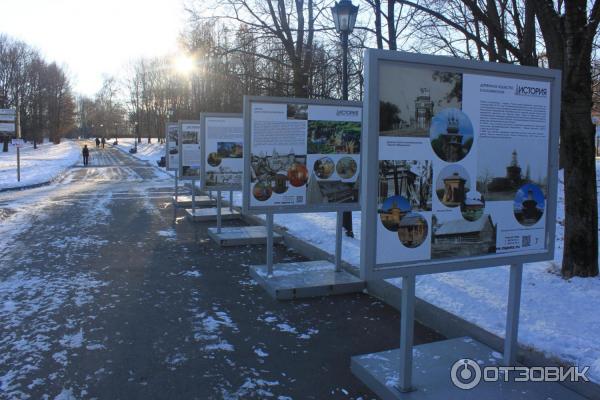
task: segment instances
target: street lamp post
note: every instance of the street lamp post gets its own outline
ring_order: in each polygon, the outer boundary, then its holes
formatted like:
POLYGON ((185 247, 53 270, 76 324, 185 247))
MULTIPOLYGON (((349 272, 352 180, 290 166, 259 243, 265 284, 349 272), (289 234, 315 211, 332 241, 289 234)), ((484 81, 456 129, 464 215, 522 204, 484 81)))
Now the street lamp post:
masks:
MULTIPOLYGON (((354 29, 359 7, 352 4, 351 0, 341 0, 331 8, 336 31, 340 34, 342 49, 342 96, 343 100, 348 100, 348 38, 354 29)), ((343 220, 342 224, 348 237, 353 237, 352 216, 351 212, 347 211, 343 213, 343 220)))

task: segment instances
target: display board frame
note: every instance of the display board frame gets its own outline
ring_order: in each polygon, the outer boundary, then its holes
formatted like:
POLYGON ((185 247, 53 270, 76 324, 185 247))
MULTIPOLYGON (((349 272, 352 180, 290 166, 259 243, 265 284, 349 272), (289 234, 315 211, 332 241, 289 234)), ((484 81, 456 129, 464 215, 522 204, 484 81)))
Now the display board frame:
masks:
POLYGON ((201 180, 202 176, 201 169, 202 151, 201 120, 179 120, 178 123, 178 135, 179 141, 178 145, 179 151, 179 168, 178 172, 180 180, 193 180, 191 181, 201 180), (185 176, 183 173, 183 142, 182 137, 183 133, 182 126, 185 124, 198 125, 199 127, 197 137, 197 143, 199 147, 200 157, 200 164, 198 165, 199 175, 197 176, 185 176))
POLYGON ((201 171, 201 190, 228 191, 241 191, 243 187, 243 170, 242 173, 242 182, 238 185, 226 185, 224 184, 211 186, 207 185, 207 142, 207 133, 206 124, 207 118, 225 118, 240 119, 242 122, 242 136, 244 141, 243 146, 245 149, 245 140, 244 129, 243 114, 239 113, 200 113, 201 129, 201 137, 202 145, 201 152, 202 156, 201 171))
POLYGON ((359 191, 358 201, 354 203, 331 203, 295 205, 267 205, 258 207, 250 205, 251 187, 251 161, 252 139, 251 135, 252 119, 252 103, 275 104, 295 104, 304 105, 348 107, 357 108, 361 108, 361 123, 360 146, 359 156, 361 159, 357 166, 358 172, 357 182, 361 185, 364 123, 363 107, 361 102, 337 100, 293 98, 287 97, 253 96, 246 95, 244 98, 243 119, 244 117, 244 165, 243 188, 243 212, 251 214, 274 213, 330 212, 341 211, 356 211, 360 210, 360 188, 359 191))
POLYGON ((365 51, 365 100, 363 112, 363 125, 361 163, 362 167, 361 196, 362 225, 361 230, 361 278, 367 280, 409 276, 541 261, 554 259, 554 252, 558 167, 558 146, 560 123, 561 73, 555 70, 505 64, 480 62, 447 57, 425 55, 410 53, 369 49, 365 51), (545 211, 545 249, 523 253, 497 253, 472 257, 461 257, 445 259, 382 263, 377 264, 377 227, 379 179, 379 120, 380 98, 379 88, 380 66, 381 62, 394 63, 407 67, 432 69, 447 72, 547 82, 550 86, 547 179, 547 187, 545 211))
POLYGON ((165 147, 165 163, 167 171, 179 171, 179 165, 175 166, 171 165, 171 158, 176 159, 178 164, 180 160, 179 153, 179 122, 165 122, 165 136, 166 140, 165 147), (171 157, 170 152, 170 136, 169 131, 171 127, 176 127, 176 133, 177 141, 176 146, 178 153, 176 157, 171 157))

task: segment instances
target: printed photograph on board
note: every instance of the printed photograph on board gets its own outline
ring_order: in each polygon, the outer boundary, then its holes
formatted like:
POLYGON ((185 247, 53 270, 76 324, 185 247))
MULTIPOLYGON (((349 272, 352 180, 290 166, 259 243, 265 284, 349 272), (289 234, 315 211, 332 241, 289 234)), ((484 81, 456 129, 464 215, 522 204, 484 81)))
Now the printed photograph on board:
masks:
POLYGON ((409 201, 411 211, 431 211, 432 207, 432 185, 433 173, 432 162, 429 160, 383 160, 379 162, 379 191, 378 198, 380 204, 388 198, 392 196, 401 196, 409 201))
POLYGON ((523 186, 518 190, 514 200, 513 208, 515 217, 520 224, 524 226, 531 226, 536 224, 543 216, 545 207, 545 197, 543 192, 537 185, 528 183, 523 186))
POLYGON ((405 247, 412 248, 418 247, 426 240, 428 232, 428 227, 426 219, 420 214, 411 212, 402 217, 398 226, 398 236, 400 241, 405 247))
POLYGON ((438 175, 436 182, 436 194, 439 200, 444 206, 452 208, 457 207, 464 203, 466 200, 466 194, 470 189, 470 178, 468 173, 464 167, 459 164, 453 164, 445 167, 438 175))
POLYGON ((518 189, 527 184, 534 184, 545 194, 547 189, 547 162, 542 154, 546 150, 535 141, 520 140, 513 138, 509 141, 487 140, 486 146, 479 146, 478 153, 477 190, 485 197, 486 201, 513 201, 518 189))
POLYGON ((331 121, 311 121, 308 122, 308 154, 360 154, 361 123, 357 122, 331 121))
POLYGON ((304 104, 287 104, 287 119, 300 120, 307 120, 308 118, 308 105, 304 104))
POLYGON ((226 158, 243 158, 243 143, 233 142, 217 142, 217 153, 219 157, 226 158))
POLYGON ((468 257, 488 254, 496 252, 497 223, 492 218, 491 214, 485 214, 474 221, 469 221, 463 218, 456 218, 452 215, 444 214, 434 214, 432 220, 431 259, 468 257))
POLYGON ((289 186, 298 187, 304 186, 308 180, 309 175, 306 166, 306 155, 297 155, 291 152, 282 156, 275 150, 269 155, 252 155, 251 164, 252 171, 251 182, 258 182, 254 187, 259 186, 260 196, 255 195, 255 198, 260 201, 264 201, 271 197, 272 192, 279 194, 283 194, 288 190, 289 186), (269 187, 268 191, 265 189, 269 187))
POLYGON ((462 74, 457 73, 437 71, 424 68, 410 68, 391 63, 381 62, 379 72, 380 115, 379 126, 379 136, 417 137, 429 137, 434 115, 447 108, 461 108, 462 98, 462 74))
POLYGON ((430 129, 430 135, 431 145, 436 155, 444 161, 452 163, 462 160, 469 152, 473 144, 474 138, 474 133, 473 126, 467 115, 460 110, 455 108, 448 108, 441 111, 433 117, 430 129))

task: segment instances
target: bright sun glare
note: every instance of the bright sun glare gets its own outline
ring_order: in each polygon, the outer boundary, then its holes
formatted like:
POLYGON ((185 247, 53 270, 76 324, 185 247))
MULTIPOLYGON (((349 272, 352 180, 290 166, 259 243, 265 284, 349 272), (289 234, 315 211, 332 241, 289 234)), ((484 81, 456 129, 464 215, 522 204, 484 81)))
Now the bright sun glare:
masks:
POLYGON ((184 74, 188 74, 191 73, 195 66, 195 61, 192 57, 184 55, 181 55, 176 58, 174 63, 175 69, 179 72, 184 74))

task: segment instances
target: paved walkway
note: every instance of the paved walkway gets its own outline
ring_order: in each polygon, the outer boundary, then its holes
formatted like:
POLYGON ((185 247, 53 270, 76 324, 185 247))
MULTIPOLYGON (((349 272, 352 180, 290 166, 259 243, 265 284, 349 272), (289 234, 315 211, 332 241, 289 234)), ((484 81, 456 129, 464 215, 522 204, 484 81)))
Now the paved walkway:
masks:
MULTIPOLYGON (((260 246, 220 249, 205 234, 210 224, 191 224, 180 211, 175 218, 170 202, 173 180, 152 166, 113 149, 96 150, 92 145, 91 167, 74 166, 58 184, 48 187, 0 194, 0 236, 4 241, 0 254, 0 398, 15 399, 25 398, 174 399, 338 399, 374 398, 373 394, 350 374, 350 356, 393 348, 399 344, 399 314, 388 306, 363 294, 276 303, 247 274, 247 265, 264 262, 264 248, 260 246)), ((415 339, 417 344, 441 338, 418 324, 415 339)), ((303 259, 292 251, 278 245, 275 261, 303 259)))

